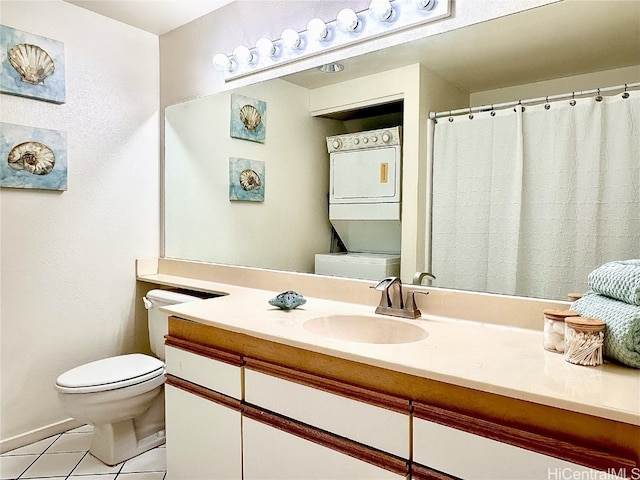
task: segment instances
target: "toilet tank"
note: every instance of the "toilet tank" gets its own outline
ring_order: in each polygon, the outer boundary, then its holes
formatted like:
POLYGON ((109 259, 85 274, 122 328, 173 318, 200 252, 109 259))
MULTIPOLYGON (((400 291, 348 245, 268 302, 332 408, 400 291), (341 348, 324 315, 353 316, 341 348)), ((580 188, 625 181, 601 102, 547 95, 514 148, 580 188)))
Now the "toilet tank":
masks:
POLYGON ((148 311, 148 323, 150 346, 153 353, 159 358, 165 360, 164 347, 165 336, 168 332, 168 319, 169 315, 160 311, 160 307, 199 300, 205 298, 210 298, 216 295, 204 294, 200 294, 197 292, 184 293, 184 291, 155 289, 149 291, 143 299, 144 304, 148 311))

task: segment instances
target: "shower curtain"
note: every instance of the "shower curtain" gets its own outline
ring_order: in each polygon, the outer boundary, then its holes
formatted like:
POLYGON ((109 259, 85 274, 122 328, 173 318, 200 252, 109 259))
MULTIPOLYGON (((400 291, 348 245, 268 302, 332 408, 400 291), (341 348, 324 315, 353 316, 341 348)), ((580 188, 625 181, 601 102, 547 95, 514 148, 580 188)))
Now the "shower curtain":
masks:
POLYGON ((565 300, 567 292, 587 291, 586 276, 596 267, 608 261, 640 257, 640 91, 606 97, 591 97, 530 106, 478 113, 439 119, 434 130, 431 266, 437 280, 434 285, 460 289, 565 300))

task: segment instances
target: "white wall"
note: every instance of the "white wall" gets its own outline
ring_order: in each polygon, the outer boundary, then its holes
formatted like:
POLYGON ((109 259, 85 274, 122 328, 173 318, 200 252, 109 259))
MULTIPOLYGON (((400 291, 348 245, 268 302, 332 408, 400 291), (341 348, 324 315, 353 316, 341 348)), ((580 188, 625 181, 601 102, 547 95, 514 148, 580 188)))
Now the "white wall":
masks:
POLYGON ((40 1, 4 1, 0 1, 1 24, 65 42, 66 104, 59 105, 1 94, 0 121, 68 132, 68 191, 60 192, 3 188, 0 193, 2 238, 1 249, 1 434, 3 450, 15 445, 26 432, 42 429, 69 418, 60 408, 53 385, 57 376, 67 369, 90 360, 148 348, 146 319, 135 285, 135 258, 159 255, 159 42, 158 37, 58 0, 40 1))

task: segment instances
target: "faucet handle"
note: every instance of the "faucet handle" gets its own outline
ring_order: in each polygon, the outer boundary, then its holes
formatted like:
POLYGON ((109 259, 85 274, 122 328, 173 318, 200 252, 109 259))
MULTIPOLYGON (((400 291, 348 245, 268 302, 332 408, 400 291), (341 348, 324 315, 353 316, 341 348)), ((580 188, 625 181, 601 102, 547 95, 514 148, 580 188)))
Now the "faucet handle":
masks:
POLYGON ((408 313, 411 318, 419 318, 421 315, 421 313, 417 306, 415 302, 415 293, 427 295, 429 292, 424 291, 408 290, 404 310, 408 313))
POLYGON ((437 279, 436 278, 432 273, 428 272, 427 272, 418 271, 414 274, 412 283, 415 285, 422 285, 422 280, 423 282, 424 277, 428 277, 433 280, 437 279))
POLYGON ((387 277, 381 280, 380 280, 378 284, 374 286, 369 287, 374 289, 380 291, 387 290, 394 282, 399 281, 400 281, 399 277, 387 277))

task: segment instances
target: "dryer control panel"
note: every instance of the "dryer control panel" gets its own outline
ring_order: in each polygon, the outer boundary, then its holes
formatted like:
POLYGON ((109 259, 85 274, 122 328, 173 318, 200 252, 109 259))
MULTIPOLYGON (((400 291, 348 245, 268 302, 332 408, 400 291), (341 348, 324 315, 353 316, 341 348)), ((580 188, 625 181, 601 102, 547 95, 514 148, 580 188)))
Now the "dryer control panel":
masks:
POLYGON ((326 138, 327 144, 327 148, 329 153, 345 151, 357 150, 388 146, 397 146, 401 145, 401 132, 400 127, 394 127, 355 133, 330 136, 326 138))

